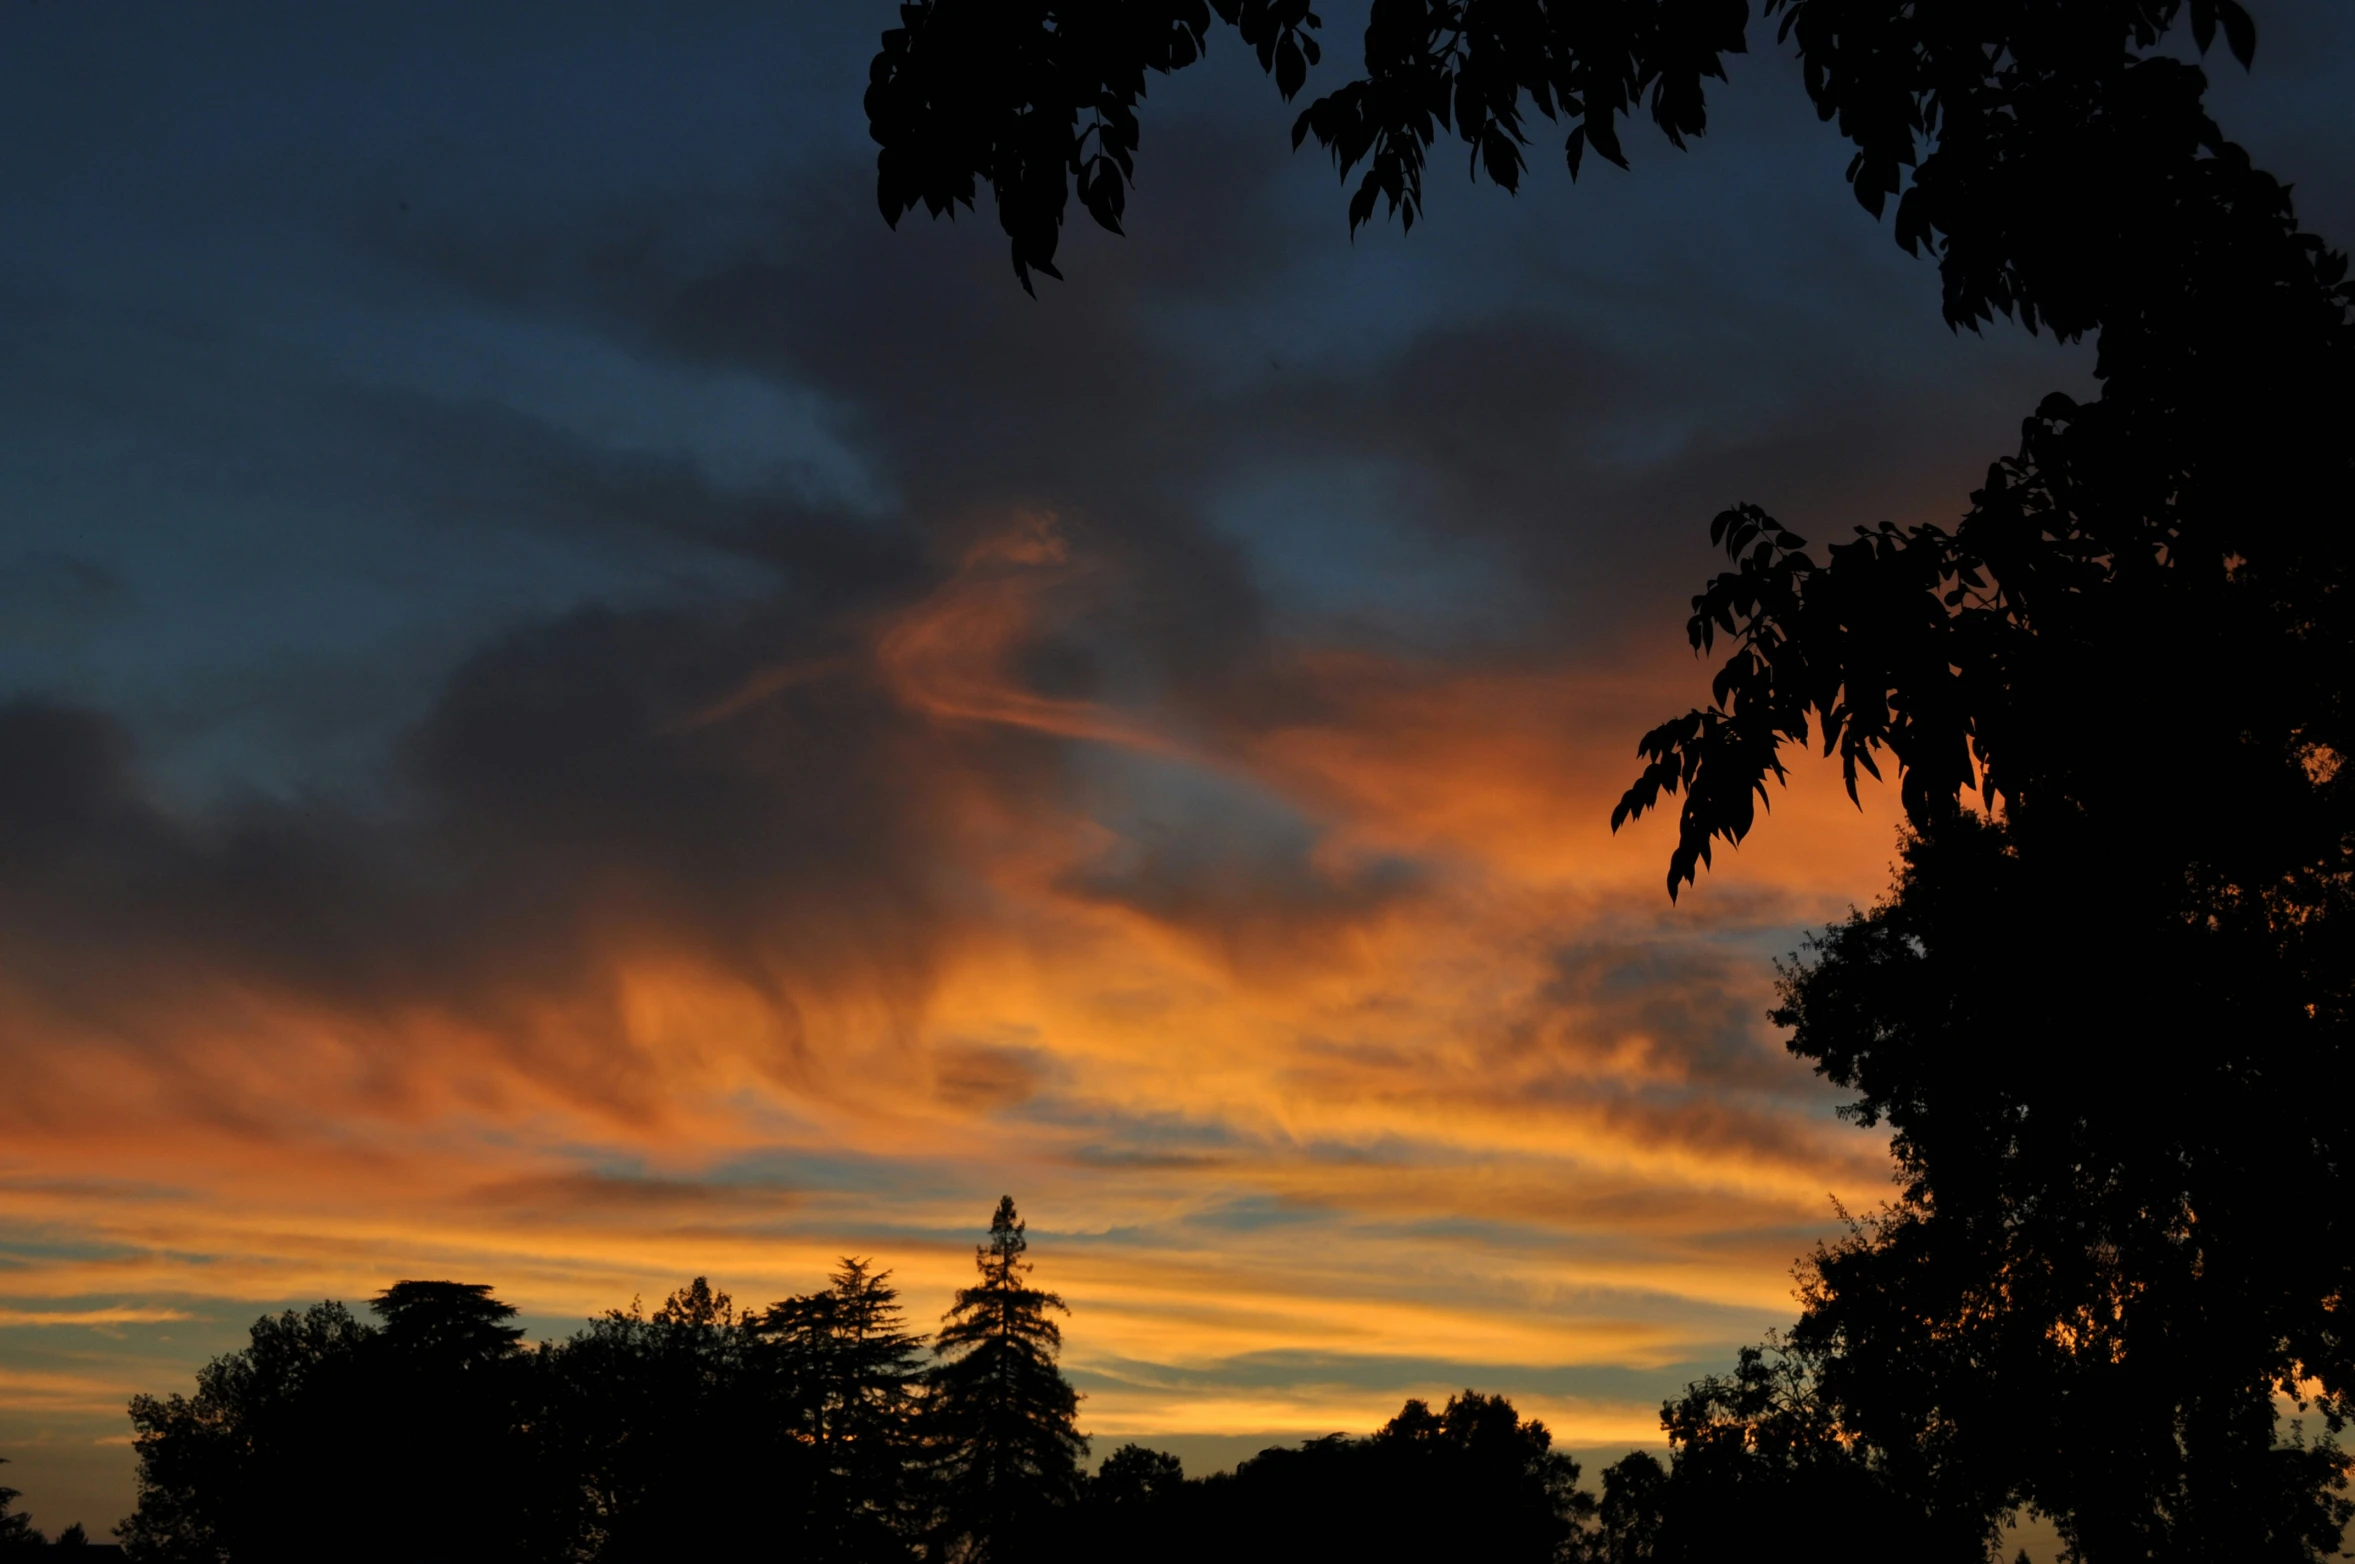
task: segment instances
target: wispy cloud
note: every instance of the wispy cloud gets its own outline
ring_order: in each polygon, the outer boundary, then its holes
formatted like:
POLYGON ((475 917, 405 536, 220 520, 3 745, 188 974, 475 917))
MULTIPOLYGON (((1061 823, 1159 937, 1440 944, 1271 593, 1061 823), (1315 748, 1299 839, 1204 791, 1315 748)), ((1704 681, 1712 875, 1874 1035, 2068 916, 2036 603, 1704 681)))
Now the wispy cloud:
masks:
POLYGON ((134 1324, 166 1323, 191 1319, 192 1315, 182 1309, 132 1306, 107 1306, 98 1308, 42 1310, 0 1307, 0 1328, 31 1327, 107 1327, 134 1324))

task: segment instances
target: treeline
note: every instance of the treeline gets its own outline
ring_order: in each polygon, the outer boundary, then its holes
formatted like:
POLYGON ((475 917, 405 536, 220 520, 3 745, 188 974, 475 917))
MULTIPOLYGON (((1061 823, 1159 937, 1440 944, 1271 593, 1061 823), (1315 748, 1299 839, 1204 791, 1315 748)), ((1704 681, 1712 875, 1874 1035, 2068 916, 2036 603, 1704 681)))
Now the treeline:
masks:
MULTIPOLYGON (((563 1341, 529 1345, 486 1285, 403 1280, 372 1300, 373 1323, 332 1302, 256 1321, 247 1347, 206 1365, 192 1394, 133 1398, 140 1496, 119 1534, 128 1558, 165 1564, 289 1564, 330 1558, 364 1564, 619 1564, 704 1557, 874 1564, 1080 1564, 1084 1561, 1468 1560, 1483 1564, 1606 1564, 1713 1559, 1962 1558, 1821 1410, 1807 1360, 1783 1350, 1748 1351, 1731 1377, 1701 1381, 1664 1409, 1671 1459, 1635 1452, 1600 1473, 1600 1495, 1580 1488, 1580 1468, 1503 1397, 1467 1390, 1436 1410, 1414 1399, 1371 1437, 1333 1436, 1260 1453, 1233 1472, 1189 1479, 1176 1457, 1130 1443, 1087 1473, 1076 1394, 1059 1369, 1061 1298, 1033 1285, 1024 1225, 1010 1197, 1000 1202, 976 1269, 929 1343, 908 1328, 888 1273, 847 1258, 820 1291, 745 1310, 699 1277, 654 1309, 613 1310, 563 1341)), ((0 1515, 0 1553, 45 1545, 20 1516, 0 1515)))
POLYGON ((83 1526, 79 1522, 66 1527, 53 1542, 35 1526, 28 1515, 12 1508, 21 1495, 19 1490, 0 1484, 0 1559, 15 1558, 37 1552, 46 1556, 52 1547, 98 1552, 102 1556, 119 1556, 120 1550, 111 1545, 91 1543, 83 1526))

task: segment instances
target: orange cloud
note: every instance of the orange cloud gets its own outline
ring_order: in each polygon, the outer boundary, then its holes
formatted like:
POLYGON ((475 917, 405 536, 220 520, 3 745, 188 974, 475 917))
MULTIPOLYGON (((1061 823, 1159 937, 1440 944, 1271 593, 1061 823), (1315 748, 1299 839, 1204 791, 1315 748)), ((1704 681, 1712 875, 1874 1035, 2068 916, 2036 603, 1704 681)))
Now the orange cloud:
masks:
MULTIPOLYGON (((794 641, 587 638, 543 668, 527 647, 471 677, 433 731, 451 743, 443 834, 289 869, 308 839, 265 819, 242 850, 122 795, 113 885, 73 881, 70 913, 0 977, 0 1049, 14 1087, 0 1111, 0 1224, 22 1238, 0 1329, 148 1325, 326 1295, 356 1298, 403 1274, 483 1278, 542 1321, 580 1316, 706 1273, 749 1300, 809 1287, 845 1251, 893 1266, 919 1319, 944 1306, 990 1198, 1011 1189, 1033 1218, 1043 1276, 1071 1299, 1070 1359, 1105 1434, 1354 1427, 1475 1375, 1544 1412, 1571 1444, 1647 1435, 1654 1377, 1718 1355, 1787 1311, 1789 1260, 1828 1225, 1830 1195, 1870 1204, 1887 1174, 1883 1147, 1845 1126, 1766 1026, 1771 956, 1881 884, 1894 812, 1878 794, 1861 814, 1808 766, 1762 832, 1673 910, 1660 892, 1666 830, 1604 827, 1640 729, 1687 697, 1701 671, 1646 648, 1583 661, 1434 665, 1330 646, 1270 644, 1255 654, 1257 698, 1223 707, 1201 689, 1042 691, 1026 670, 1038 645, 1118 603, 1124 584, 1027 518, 891 613, 794 641), (576 705, 498 769, 469 771, 504 721, 576 705), (547 681, 608 659, 594 700, 547 681), (637 660, 661 655, 691 670, 665 686, 637 660)), ((40 1369, 41 1344, 0 1336, 0 1393, 25 1411, 110 1404, 128 1381, 40 1369)))

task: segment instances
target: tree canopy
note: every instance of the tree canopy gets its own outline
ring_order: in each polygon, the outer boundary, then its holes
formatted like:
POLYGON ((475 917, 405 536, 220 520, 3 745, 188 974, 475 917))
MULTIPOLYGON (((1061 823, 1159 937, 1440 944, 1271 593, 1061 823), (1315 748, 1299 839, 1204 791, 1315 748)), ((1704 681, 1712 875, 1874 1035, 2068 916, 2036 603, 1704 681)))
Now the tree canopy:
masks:
POLYGON ((1049 1312, 1067 1312, 1061 1297, 1029 1285, 1026 1227, 1008 1195, 993 1214, 989 1241, 975 1250, 979 1284, 959 1290, 933 1345, 941 1360, 929 1377, 936 1436, 944 1442, 942 1468, 943 1546, 959 1560, 993 1561, 1020 1557, 1051 1508, 1071 1498, 1089 1442, 1076 1429, 1077 1396, 1057 1365, 1062 1333, 1049 1312))
MULTIPOLYGON (((1730 1488, 1665 1476, 1642 1500, 1643 1530, 1622 1524, 1640 1459, 1613 1467, 1601 1508, 1543 1422, 1522 1417, 1507 1397, 1466 1389, 1438 1406, 1413 1398, 1370 1436, 1336 1434, 1263 1450, 1231 1471, 1190 1478, 1175 1454, 1128 1443, 1086 1474, 1074 1392, 1058 1368, 1060 1299, 1032 1284, 1026 1226, 1008 1198, 931 1347, 905 1328, 888 1272, 847 1257, 819 1289, 749 1311, 699 1276, 657 1306, 609 1310, 566 1339, 526 1348, 512 1336, 511 1310, 482 1285, 396 1283, 386 1324, 367 1324, 332 1302, 255 1321, 247 1347, 207 1365, 193 1395, 136 1398, 141 1504, 119 1533, 137 1561, 219 1564, 330 1556, 410 1564, 493 1556, 509 1564, 618 1564, 689 1557, 789 1557, 821 1564, 924 1564, 984 1558, 1017 1564, 1229 1558, 1248 1564, 1328 1557, 1392 1564, 1459 1556, 1494 1564, 1617 1564, 1628 1537, 1700 1535, 1705 1505, 1725 1536, 1780 1515, 1770 1483, 1730 1488), (437 1398, 435 1421, 404 1430, 432 1450, 495 1452, 487 1487, 450 1463, 390 1464, 380 1431, 418 1375, 462 1347, 461 1360, 508 1376, 507 1400, 437 1398)), ((1671 1472, 1686 1473, 1693 1430, 1671 1419, 1671 1472)), ((20 1516, 1 1520, 0 1552, 17 1536, 44 1547, 20 1516)))
MULTIPOLYGON (((46 1547, 47 1539, 34 1527, 30 1516, 13 1507, 22 1494, 17 1489, 0 1484, 0 1558, 11 1557, 34 1549, 46 1547)), ((5 1464, 5 1458, 0 1458, 0 1464, 5 1464)))
MULTIPOLYGON (((165 1564, 258 1564, 326 1556, 392 1564, 595 1560, 600 1564, 782 1553, 818 1564, 905 1564, 928 1555, 1035 1557, 1044 1534, 1005 1554, 1001 1543, 1077 1493, 1085 1441, 1071 1424, 1077 1399, 1053 1362, 1060 1334, 1041 1314, 1061 1301, 1029 1286, 1024 1227, 1008 1200, 999 1206, 977 1287, 962 1290, 928 1367, 922 1338, 908 1330, 888 1271, 845 1257, 820 1289, 748 1310, 698 1276, 656 1306, 610 1310, 565 1340, 525 1347, 511 1308, 483 1284, 404 1280, 377 1295, 370 1324, 333 1302, 256 1320, 246 1347, 207 1364, 192 1393, 133 1398, 139 1469, 139 1508, 119 1530, 130 1557, 165 1564)), ((1 1541, 30 1527, 0 1507, 1 1541)))

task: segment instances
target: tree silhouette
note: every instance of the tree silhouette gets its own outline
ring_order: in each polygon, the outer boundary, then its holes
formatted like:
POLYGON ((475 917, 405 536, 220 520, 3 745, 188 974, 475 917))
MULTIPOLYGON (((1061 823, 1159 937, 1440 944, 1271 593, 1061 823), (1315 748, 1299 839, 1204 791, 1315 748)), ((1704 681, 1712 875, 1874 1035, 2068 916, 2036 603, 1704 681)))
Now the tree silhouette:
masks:
POLYGON ((1897 1203, 1812 1262, 1798 1339, 1815 1357, 1845 1423, 1890 1449, 1919 1451, 1923 1487, 1987 1511, 2026 1502, 2051 1515, 2086 1560, 2173 1558, 2309 1559, 2332 1551, 2351 1509, 2340 1495, 2347 1460, 2334 1446, 2354 1372, 2340 1309, 2351 1279, 2342 1125, 2318 1104, 2345 1100, 2351 1062, 2289 959, 2249 927, 2139 916, 2103 887, 2057 883, 2049 858, 2017 850, 2017 831, 1963 818, 1909 843, 1897 894, 1827 933, 1783 985, 1793 1047, 1857 1096, 1852 1114, 1890 1129, 1905 1183, 1897 1203), (2277 1396, 2307 1408, 2320 1380, 2319 1438, 2301 1441, 2277 1412, 2277 1396))
POLYGON ((549 1497, 535 1459, 534 1428, 541 1420, 541 1364, 515 1347, 520 1333, 503 1323, 514 1313, 480 1285, 401 1281, 375 1300, 382 1328, 366 1326, 335 1302, 256 1321, 245 1349, 214 1360, 199 1373, 195 1396, 135 1397, 130 1406, 140 1464, 138 1506, 120 1532, 129 1557, 162 1561, 230 1560, 266 1564, 317 1558, 322 1536, 336 1538, 338 1556, 371 1564, 506 1560, 548 1555, 549 1533, 567 1508, 549 1497))
MULTIPOLYGON (((47 1538, 34 1527, 28 1515, 13 1508, 22 1492, 0 1484, 0 1557, 7 1557, 36 1548, 46 1548, 47 1538)), ((6 1464, 5 1458, 0 1458, 0 1464, 6 1464)))
POLYGON ((975 1249, 980 1284, 958 1290, 935 1341, 939 1362, 929 1374, 929 1420, 940 1458, 939 1550, 945 1558, 999 1564, 1022 1557, 1046 1524, 1046 1511, 1075 1497, 1087 1441, 1076 1429, 1077 1395, 1056 1366, 1062 1335, 1048 1311, 1065 1312, 1060 1296, 1031 1287, 1025 1228, 1011 1196, 1004 1196, 993 1215, 988 1243, 975 1249))
POLYGON ((256 1320, 245 1349, 213 1359, 198 1373, 194 1395, 135 1396, 129 1405, 138 1459, 137 1508, 119 1531, 128 1557, 163 1564, 196 1564, 224 1559, 270 1564, 315 1558, 319 1538, 365 1531, 377 1515, 366 1473, 355 1469, 353 1441, 364 1424, 359 1354, 375 1332, 335 1302, 256 1320))
POLYGON ((649 1316, 639 1304, 598 1317, 565 1342, 524 1351, 510 1309, 481 1285, 403 1281, 377 1298, 381 1327, 361 1323, 336 1303, 256 1321, 247 1348, 206 1365, 194 1396, 134 1398, 141 1484, 138 1510, 121 1530, 133 1558, 218 1564, 338 1557, 387 1564, 464 1560, 630 1563, 694 1555, 791 1557, 862 1563, 911 1559, 928 1523, 927 1447, 916 1417, 920 1342, 904 1331, 889 1279, 864 1261, 845 1261, 824 1290, 747 1316, 702 1276, 677 1289, 649 1316))
POLYGON ((1521 1420, 1507 1399, 1467 1390, 1437 1411, 1414 1399, 1370 1438, 1332 1436, 1260 1452, 1231 1473, 1187 1482, 1176 1458, 1131 1445, 1118 1450, 1087 1485, 1045 1558, 1074 1561, 1113 1558, 1153 1561, 1199 1558, 1208 1552, 1246 1564, 1342 1557, 1364 1564, 1409 1564, 1441 1557, 1477 1559, 1486 1564, 1557 1564, 1582 1550, 1594 1500, 1577 1488, 1578 1465, 1554 1449, 1542 1423, 1521 1420))
POLYGON ((1820 1362, 1782 1342, 1744 1349, 1732 1374, 1697 1381, 1661 1411, 1673 1452, 1666 1470, 1648 1453, 1636 1452, 1604 1472, 1605 1492, 1589 1551, 1606 1564, 1635 1559, 1684 1564, 1738 1557, 1763 1561, 1876 1561, 1889 1559, 1978 1564, 1987 1557, 1996 1529, 1994 1517, 1967 1503, 1951 1514, 1924 1503, 1924 1487, 1906 1466, 1913 1448, 1886 1450, 1854 1436, 1825 1395, 1820 1362))
POLYGON ((1595 1529, 1585 1540, 1584 1553, 1591 1564, 1649 1564, 1660 1557, 1660 1534, 1670 1502, 1666 1487, 1669 1475, 1656 1456, 1638 1449, 1603 1471, 1603 1493, 1595 1513, 1595 1529))
POLYGON ((743 1557, 772 1549, 808 1509, 814 1465, 793 1433, 797 1417, 794 1385, 762 1351, 750 1321, 738 1314, 729 1295, 699 1276, 675 1291, 648 1317, 640 1305, 607 1312, 548 1354, 551 1411, 536 1440, 548 1492, 573 1495, 576 1509, 559 1528, 570 1555, 621 1564, 699 1554, 743 1557))
POLYGON ((1329 1437, 1292 1450, 1268 1450, 1238 1468, 1231 1485, 1233 1503, 1257 1538, 1246 1556, 1272 1560, 1310 1555, 1330 1546, 1359 1558, 1406 1561, 1453 1555, 1511 1564, 1546 1564, 1566 1551, 1593 1501, 1577 1489, 1578 1465, 1551 1448, 1551 1436, 1541 1423, 1521 1420, 1507 1399, 1466 1390, 1437 1412, 1415 1399, 1368 1440, 1329 1437))
POLYGON ((1177 1493, 1185 1480, 1181 1458, 1132 1443, 1117 1448, 1093 1475, 1089 1485, 1090 1498, 1113 1509, 1150 1508, 1177 1493))
POLYGON ((1031 1555, 1047 1564, 1083 1564, 1102 1559, 1119 1559, 1131 1564, 1174 1564, 1197 1557, 1202 1548, 1206 1515, 1200 1502, 1203 1484, 1187 1481, 1179 1457, 1132 1443, 1114 1449, 1093 1475, 1083 1479, 1075 1500, 1054 1514, 1031 1555))
POLYGON ((401 1281, 382 1292, 370 1306, 384 1324, 358 1353, 363 1401, 354 1420, 373 1513, 368 1535, 354 1538, 354 1554, 401 1561, 498 1561, 527 1556, 537 1532, 558 1522, 532 1484, 518 1480, 533 1470, 531 1429, 541 1413, 544 1385, 540 1361, 518 1349, 522 1332, 507 1323, 517 1311, 491 1296, 489 1286, 445 1281, 401 1281))
MULTIPOLYGON (((1176 1457, 1130 1443, 1082 1478, 1074 1396, 1056 1368, 1055 1298, 1029 1284, 1024 1227, 1009 1199, 999 1205, 976 1285, 960 1292, 926 1393, 914 1390, 919 1342, 903 1329, 887 1273, 846 1258, 824 1288, 747 1314, 702 1276, 673 1291, 650 1316, 639 1303, 600 1316, 564 1342, 521 1351, 507 1308, 478 1285, 402 1283, 382 1295, 384 1327, 362 1325, 335 1303, 256 1321, 248 1347, 206 1365, 194 1397, 138 1398, 141 1509, 121 1530, 133 1558, 224 1564, 333 1557, 406 1564, 492 1556, 519 1564, 620 1564, 698 1556, 902 1562, 925 1556, 1045 1564, 1225 1558, 1248 1564, 1331 1557, 1381 1564, 1459 1557, 1495 1564, 1695 1564, 1703 1559, 1979 1560, 1993 1534, 1989 1508, 1945 1471, 1918 1471, 1927 1445, 1858 1432, 1836 1390, 1857 1365, 1811 1339, 1746 1351, 1733 1374, 1702 1380, 1662 1410, 1673 1453, 1667 1466, 1641 1451, 1606 1470, 1599 1506, 1541 1422, 1523 1419, 1505 1397, 1466 1389, 1439 1408, 1415 1399, 1369 1437, 1334 1435, 1260 1453, 1230 1473, 1189 1481, 1176 1457), (497 1502, 428 1466, 402 1442, 423 1433, 439 1441, 430 1456, 488 1461, 497 1502), (388 1385, 428 1389, 439 1421, 420 1429, 388 1385), (450 1376, 472 1374, 499 1394, 452 1389, 450 1376)), ((0 1489, 0 1552, 45 1545, 0 1489)), ((2212 1529, 2194 1549, 2162 1536, 2147 1558, 2224 1557, 2212 1529)))
MULTIPOLYGON (((1765 0, 1803 64, 1810 100, 1858 149, 1846 175, 1860 203, 1878 216, 1895 195, 1898 241, 1939 256, 1949 318, 1963 324, 2010 312, 2070 335, 2102 324, 2068 293, 2104 268, 2120 209, 2143 198, 2137 148, 2190 71, 2150 52, 2182 22, 2204 54, 2219 30, 2244 66, 2255 54, 2255 25, 2235 0, 2094 0, 2071 6, 1897 4, 1895 0, 1765 0)), ((888 222, 920 206, 936 217, 991 191, 1019 279, 1049 274, 1072 195, 1101 227, 1119 232, 1149 77, 1194 65, 1209 46, 1213 20, 1233 28, 1291 101, 1322 56, 1310 0, 1135 0, 1085 7, 1040 0, 919 0, 904 4, 872 64, 866 107, 878 154, 878 201, 888 222)), ((1517 190, 1534 115, 1564 128, 1563 157, 1575 177, 1589 152, 1625 167, 1620 122, 1645 112, 1672 146, 1705 132, 1707 87, 1748 44, 1745 0, 1391 0, 1368 17, 1360 76, 1309 103, 1292 129, 1295 148, 1313 136, 1344 177, 1360 173, 1347 213, 1353 230, 1381 206, 1410 226, 1420 217, 1425 157, 1444 134, 1461 139, 1474 174, 1517 190)))
POLYGON ((506 1323, 517 1311, 492 1297, 488 1285, 433 1281, 399 1281, 373 1299, 371 1309, 383 1322, 383 1346, 414 1366, 465 1372, 504 1361, 522 1339, 523 1331, 506 1323))
POLYGON ((1549 1559, 1561 1553, 1593 1506, 1591 1498, 1578 1490, 1579 1466, 1551 1447, 1551 1433, 1537 1420, 1522 1421, 1508 1399, 1466 1389, 1434 1414, 1422 1400, 1411 1400, 1370 1442, 1375 1467, 1405 1490, 1430 1494, 1446 1524, 1427 1539, 1430 1551, 1459 1550, 1471 1556, 1500 1561, 1549 1559))
POLYGON ((874 1270, 870 1261, 845 1257, 824 1291, 781 1301, 755 1320, 751 1327, 778 1357, 791 1384, 797 1431, 808 1446, 816 1488, 810 1512, 816 1529, 803 1546, 815 1558, 865 1561, 908 1558, 924 1507, 923 1454, 917 1419, 923 1343, 904 1329, 902 1312, 887 1272, 874 1270))
MULTIPOLYGON (((2283 928, 2329 903, 2352 835, 2346 670, 2355 665, 2345 501, 2350 489, 2350 302, 2343 259, 2297 227, 2286 190, 2225 139, 2202 105, 2205 75, 2159 48, 2181 23, 2204 54, 2219 31, 2244 66, 2255 53, 2255 26, 2233 0, 2088 0, 2068 5, 1900 4, 1893 0, 1769 0, 1817 110, 1857 146, 1848 180, 1909 250, 1936 256, 1948 322, 1972 326, 2004 314, 2067 339, 2097 333, 2100 399, 2047 398, 1958 527, 1868 528, 1822 558, 1757 506, 1723 512, 1712 530, 1738 562, 1694 601, 1693 645, 1734 640, 1709 705, 1656 727, 1640 744, 1649 764, 1614 812, 1615 825, 1683 794, 1669 893, 1751 827, 1786 746, 1820 741, 1854 776, 1893 756, 1914 826, 1931 829, 1969 786, 2008 806, 2121 807, 2112 839, 2153 838, 2185 819, 2205 828, 2177 861, 2248 897, 2303 879, 2283 928)), ((949 210, 990 185, 1021 276, 1047 270, 1072 190, 1099 223, 1117 230, 1147 76, 1194 63, 1216 18, 1238 29, 1288 99, 1304 87, 1318 20, 1304 0, 1149 0, 1075 9, 1044 1, 922 0, 882 40, 867 99, 884 215, 949 210)), ((1705 129, 1705 86, 1746 43, 1741 0, 1393 0, 1371 14, 1361 77, 1310 104, 1294 128, 1362 177, 1349 220, 1365 222, 1379 202, 1413 222, 1426 150, 1452 131, 1491 180, 1517 188, 1532 113, 1568 123, 1564 151, 1574 174, 1587 150, 1623 163, 1618 121, 1644 108, 1674 144, 1705 129)))
POLYGON ((2353 474, 2341 430, 2355 406, 2345 260, 2297 228, 2285 187, 2250 166, 2200 109, 2197 72, 2153 60, 2138 135, 2114 129, 2143 200, 2101 202, 2118 231, 2087 247, 2095 268, 2031 268, 2003 295, 2054 320, 2099 327, 2098 400, 2047 397, 1956 527, 1880 525, 1818 555, 1759 507, 1721 513, 1711 531, 1738 563, 1696 598, 1687 634, 1698 651, 1733 642, 1708 706, 1657 727, 1641 741, 1649 764, 1613 814, 1615 824, 1684 793, 1671 890, 1708 860, 1712 839, 1741 840, 1786 746, 1819 739, 1854 779, 1893 755, 1913 826, 1933 830, 1969 789, 2009 815, 2065 822, 2088 810, 2113 842, 2157 848, 2210 881, 2258 887, 2286 875, 2336 874, 2349 823, 2347 788, 2331 779, 2347 738, 2348 546, 2335 520, 2353 474))

